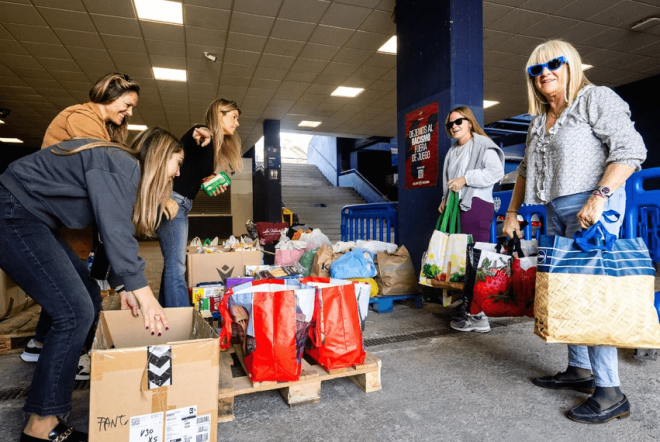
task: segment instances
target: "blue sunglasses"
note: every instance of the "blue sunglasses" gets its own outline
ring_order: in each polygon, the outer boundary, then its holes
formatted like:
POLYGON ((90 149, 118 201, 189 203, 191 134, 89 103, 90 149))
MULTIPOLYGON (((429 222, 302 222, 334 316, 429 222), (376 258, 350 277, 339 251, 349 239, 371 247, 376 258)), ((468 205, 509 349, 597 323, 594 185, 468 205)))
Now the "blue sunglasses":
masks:
POLYGON ((531 77, 535 77, 541 75, 545 67, 550 71, 554 71, 560 68, 563 64, 568 62, 564 56, 560 56, 555 58, 545 63, 533 65, 528 67, 527 70, 531 77))

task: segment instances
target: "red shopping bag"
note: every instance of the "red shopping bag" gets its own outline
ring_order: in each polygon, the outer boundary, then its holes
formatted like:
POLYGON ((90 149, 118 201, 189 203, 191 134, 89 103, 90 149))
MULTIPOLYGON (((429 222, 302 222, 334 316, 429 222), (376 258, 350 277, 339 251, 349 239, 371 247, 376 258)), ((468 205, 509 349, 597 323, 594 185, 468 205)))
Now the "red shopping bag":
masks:
POLYGON ((303 285, 315 287, 316 291, 314 306, 314 313, 309 333, 311 340, 311 347, 306 348, 306 353, 321 365, 328 370, 348 367, 363 363, 365 356, 362 339, 362 322, 366 314, 366 310, 360 315, 358 296, 364 296, 368 308, 369 285, 352 281, 318 277, 308 277, 300 280, 303 285))
POLYGON ((523 316, 534 317, 534 303, 535 295, 536 273, 538 246, 537 240, 522 241, 515 237, 513 241, 521 241, 521 246, 518 253, 513 255, 512 270, 512 291, 520 307, 519 316, 523 316))
POLYGON ((315 290, 311 287, 302 287, 298 281, 292 280, 270 280, 254 281, 229 288, 218 310, 223 314, 224 322, 220 337, 220 346, 228 349, 232 334, 232 325, 241 339, 245 368, 252 382, 275 381, 298 381, 301 371, 302 356, 313 313, 315 290))

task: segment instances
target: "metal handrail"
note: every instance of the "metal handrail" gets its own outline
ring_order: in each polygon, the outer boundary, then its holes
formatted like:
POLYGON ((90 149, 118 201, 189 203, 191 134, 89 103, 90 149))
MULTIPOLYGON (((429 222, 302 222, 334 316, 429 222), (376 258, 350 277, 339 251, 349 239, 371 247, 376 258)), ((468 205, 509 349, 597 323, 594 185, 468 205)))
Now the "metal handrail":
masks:
POLYGON ((379 190, 358 171, 355 169, 351 169, 341 172, 341 176, 347 175, 351 173, 355 174, 365 183, 380 196, 387 202, 390 202, 389 198, 385 195, 379 190))

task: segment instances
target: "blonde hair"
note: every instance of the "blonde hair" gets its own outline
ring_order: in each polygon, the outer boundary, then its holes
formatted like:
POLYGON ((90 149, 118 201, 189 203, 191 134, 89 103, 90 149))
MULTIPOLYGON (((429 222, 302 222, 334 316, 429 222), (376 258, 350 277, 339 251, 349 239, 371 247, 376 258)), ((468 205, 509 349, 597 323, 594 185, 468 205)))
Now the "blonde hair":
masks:
POLYGON ((209 106, 206 113, 206 125, 212 133, 213 146, 214 150, 214 168, 228 172, 242 170, 242 161, 241 142, 240 137, 236 131, 233 135, 225 135, 221 114, 224 115, 229 112, 233 111, 237 111, 240 116, 241 112, 236 102, 220 98, 213 101, 209 106))
POLYGON ((574 46, 567 42, 560 40, 549 40, 539 45, 534 49, 527 62, 525 69, 525 75, 527 83, 528 107, 528 113, 533 116, 540 115, 547 112, 549 106, 543 95, 536 89, 534 77, 529 76, 527 68, 533 65, 543 63, 560 56, 564 56, 567 61, 568 74, 565 94, 569 107, 575 99, 582 88, 592 83, 586 77, 583 72, 581 58, 574 46))
POLYGON ((467 118, 471 126, 471 132, 476 133, 483 136, 487 136, 483 129, 479 125, 473 113, 469 107, 465 106, 459 106, 454 108, 447 114, 445 122, 445 129, 448 137, 453 139, 452 135, 451 130, 447 128, 447 124, 452 113, 456 112, 467 118))
POLYGON ((68 150, 58 145, 56 146, 59 151, 53 150, 53 154, 69 156, 86 150, 103 147, 115 147, 132 155, 138 160, 141 171, 141 179, 137 190, 135 203, 133 207, 132 221, 136 230, 136 234, 148 237, 154 237, 165 210, 165 206, 171 194, 173 183, 167 172, 168 161, 173 154, 184 151, 181 144, 172 134, 161 128, 155 127, 143 131, 137 135, 130 146, 114 142, 102 141, 89 143, 74 149, 68 150))
MULTIPOLYGON (((134 92, 139 96, 140 88, 139 84, 125 74, 117 73, 110 73, 98 79, 95 84, 89 92, 89 96, 91 101, 98 104, 105 105, 112 103, 124 94, 128 92, 134 92)), ((122 143, 125 143, 128 136, 128 117, 123 119, 121 126, 110 121, 105 123, 107 131, 110 136, 110 141, 122 143)))

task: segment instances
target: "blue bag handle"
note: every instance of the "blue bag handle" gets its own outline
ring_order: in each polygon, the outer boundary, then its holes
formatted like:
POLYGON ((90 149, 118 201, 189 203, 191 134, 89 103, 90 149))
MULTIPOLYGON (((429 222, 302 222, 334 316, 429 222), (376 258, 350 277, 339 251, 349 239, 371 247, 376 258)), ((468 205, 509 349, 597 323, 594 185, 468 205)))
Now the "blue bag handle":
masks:
MULTIPOLYGON (((573 238, 577 246, 582 250, 586 252, 594 250, 602 250, 611 251, 617 236, 608 232, 600 220, 586 230, 577 232, 574 234, 573 238)), ((608 223, 614 223, 620 218, 620 214, 613 210, 608 210, 603 213, 603 219, 608 223)))

